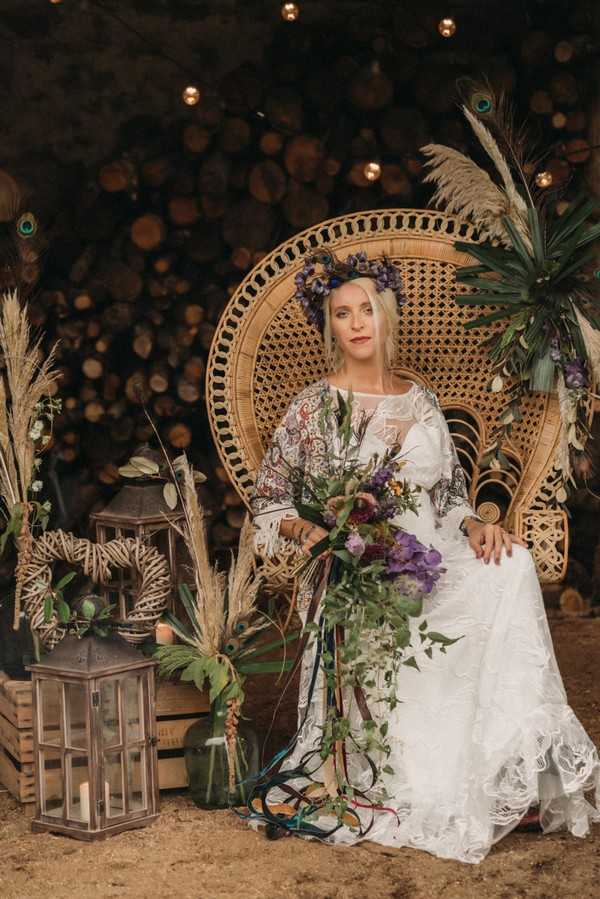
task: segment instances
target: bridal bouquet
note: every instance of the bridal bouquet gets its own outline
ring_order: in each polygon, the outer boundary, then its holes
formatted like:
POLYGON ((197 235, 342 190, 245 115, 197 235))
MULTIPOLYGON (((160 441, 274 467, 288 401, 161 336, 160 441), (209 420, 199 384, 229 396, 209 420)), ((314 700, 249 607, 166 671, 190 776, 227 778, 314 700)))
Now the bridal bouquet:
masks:
MULTIPOLYGON (((338 391, 335 413, 340 451, 331 459, 329 473, 311 473, 290 467, 288 476, 309 500, 296 505, 301 517, 329 530, 327 536, 313 547, 305 568, 318 556, 332 557, 329 581, 320 602, 320 619, 306 622, 305 629, 313 632, 322 645, 321 660, 328 688, 328 707, 320 753, 322 761, 335 753, 341 741, 350 740, 356 750, 369 754, 373 749, 384 762, 392 751, 386 740, 387 724, 382 708, 377 711, 378 725, 367 706, 364 691, 373 690, 376 704, 387 703, 392 710, 397 704, 395 683, 401 664, 419 669, 417 655, 419 651, 431 657, 436 644, 444 654, 447 646, 457 641, 429 629, 425 619, 418 625, 419 648, 412 647, 409 618, 422 615, 424 597, 430 593, 443 571, 441 554, 432 546, 424 546, 415 536, 392 522, 395 517, 407 510, 417 511, 418 486, 412 486, 399 475, 406 462, 397 458, 400 446, 390 446, 383 455, 373 455, 366 464, 359 460, 359 451, 370 417, 364 412, 353 422, 351 392, 346 402, 338 391), (342 685, 352 687, 364 718, 361 734, 353 733, 335 690, 342 685)), ((329 808, 343 814, 354 791, 336 764, 337 798, 329 791, 329 808)), ((373 771, 393 773, 392 767, 368 760, 373 771)), ((323 436, 330 406, 322 417, 323 436)), ((379 800, 385 796, 385 791, 379 791, 379 800)))

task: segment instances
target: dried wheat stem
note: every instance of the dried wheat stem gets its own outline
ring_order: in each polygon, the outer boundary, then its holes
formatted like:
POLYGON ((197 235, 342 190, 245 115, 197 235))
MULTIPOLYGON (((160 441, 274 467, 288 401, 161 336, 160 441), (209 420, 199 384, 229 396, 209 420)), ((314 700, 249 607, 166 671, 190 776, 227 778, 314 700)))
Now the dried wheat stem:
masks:
POLYGON ((227 701, 228 710, 225 725, 225 734, 227 743, 228 775, 228 781, 229 791, 232 795, 235 789, 235 763, 237 736, 238 725, 241 707, 241 701, 236 698, 227 701))
POLYGON ((13 629, 18 631, 20 624, 21 600, 21 595, 26 571, 31 558, 33 541, 29 521, 31 507, 30 503, 22 503, 23 515, 21 527, 17 542, 17 562, 15 570, 15 589, 14 606, 13 629))

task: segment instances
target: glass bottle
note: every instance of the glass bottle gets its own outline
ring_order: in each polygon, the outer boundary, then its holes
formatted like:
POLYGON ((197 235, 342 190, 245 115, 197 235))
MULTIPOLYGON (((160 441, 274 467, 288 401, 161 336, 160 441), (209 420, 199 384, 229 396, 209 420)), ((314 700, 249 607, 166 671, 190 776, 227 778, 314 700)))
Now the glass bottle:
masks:
POLYGON ((209 809, 225 808, 245 804, 250 784, 239 783, 258 773, 259 752, 257 734, 247 722, 240 719, 237 727, 235 743, 235 777, 236 785, 232 793, 229 788, 228 748, 225 725, 228 711, 226 702, 218 696, 211 705, 209 715, 190 726, 184 735, 184 753, 191 797, 197 806, 209 809))

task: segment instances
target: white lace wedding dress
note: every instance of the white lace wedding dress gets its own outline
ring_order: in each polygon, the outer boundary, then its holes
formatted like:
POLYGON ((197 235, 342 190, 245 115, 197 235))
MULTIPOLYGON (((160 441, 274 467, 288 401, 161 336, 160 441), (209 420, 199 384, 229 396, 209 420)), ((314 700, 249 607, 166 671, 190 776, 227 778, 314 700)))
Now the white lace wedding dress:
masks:
MULTIPOLYGON (((528 808, 539 801, 543 830, 549 832, 565 826, 579 838, 589 833, 590 823, 600 821, 600 763, 597 750, 569 706, 555 658, 536 569, 529 551, 515 543, 510 558, 503 549, 500 565, 478 559, 458 527, 466 508, 440 519, 429 494, 454 451, 445 420, 418 384, 404 394, 391 396, 354 393, 354 412, 373 413, 360 452, 365 461, 394 442, 402 441, 401 458, 407 461, 400 476, 421 487, 418 515, 410 511, 392 520, 441 552, 446 570, 426 600, 423 615, 431 629, 461 639, 442 654, 435 650, 431 659, 417 649, 419 671, 403 666, 396 685, 400 702, 393 711, 377 700, 377 689, 365 693, 372 716, 384 715, 388 720, 394 775, 383 775, 390 800, 385 803, 396 812, 378 811, 365 838, 385 845, 417 847, 441 857, 476 863, 483 859, 494 843, 514 828, 528 808)), ((309 709, 306 702, 314 657, 314 646, 304 652, 299 697, 299 722, 305 720, 296 747, 282 765, 282 770, 294 768, 305 753, 319 745, 324 706, 323 678, 318 678, 309 709)), ((371 775, 359 756, 349 756, 349 771, 355 786, 366 788, 371 775)), ((345 825, 327 839, 332 842, 355 843, 360 837, 345 825)), ((345 696, 345 711, 358 726, 361 719, 352 695, 345 696)), ((258 516, 258 545, 272 538, 258 516)), ((418 647, 417 630, 422 617, 411 619, 413 646, 418 647)), ((311 593, 302 594, 299 610, 304 620, 311 593)), ((287 801, 285 796, 274 791, 269 801, 287 801)), ((360 811, 361 818, 367 825, 372 812, 360 811)), ((297 514, 288 508, 279 518, 297 514)))

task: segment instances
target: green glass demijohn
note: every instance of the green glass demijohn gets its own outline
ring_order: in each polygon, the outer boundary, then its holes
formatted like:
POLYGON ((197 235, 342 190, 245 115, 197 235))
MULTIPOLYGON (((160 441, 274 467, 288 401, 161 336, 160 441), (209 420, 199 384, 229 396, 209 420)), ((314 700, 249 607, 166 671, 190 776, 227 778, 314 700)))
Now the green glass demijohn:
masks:
POLYGON ((240 719, 237 728, 235 744, 235 777, 236 785, 232 793, 229 788, 228 745, 226 739, 225 725, 227 716, 227 703, 218 696, 211 705, 209 715, 190 726, 184 735, 184 754, 191 798, 198 807, 209 809, 225 808, 245 804, 251 784, 242 782, 258 773, 259 758, 258 739, 254 729, 246 722, 240 719))

